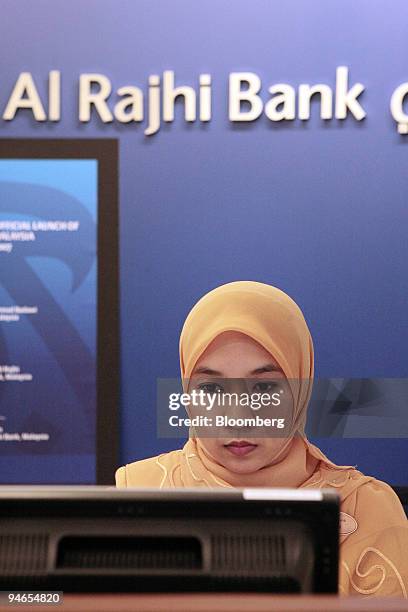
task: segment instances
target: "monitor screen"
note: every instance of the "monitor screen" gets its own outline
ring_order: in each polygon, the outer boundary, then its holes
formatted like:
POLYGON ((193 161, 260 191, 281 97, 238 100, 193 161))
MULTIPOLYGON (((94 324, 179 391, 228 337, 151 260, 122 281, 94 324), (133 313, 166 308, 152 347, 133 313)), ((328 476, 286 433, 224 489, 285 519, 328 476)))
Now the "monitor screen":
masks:
POLYGON ((0 147, 0 450, 0 482, 30 484, 90 484, 111 482, 116 463, 117 357, 117 240, 117 142, 113 140, 0 140, 0 147))

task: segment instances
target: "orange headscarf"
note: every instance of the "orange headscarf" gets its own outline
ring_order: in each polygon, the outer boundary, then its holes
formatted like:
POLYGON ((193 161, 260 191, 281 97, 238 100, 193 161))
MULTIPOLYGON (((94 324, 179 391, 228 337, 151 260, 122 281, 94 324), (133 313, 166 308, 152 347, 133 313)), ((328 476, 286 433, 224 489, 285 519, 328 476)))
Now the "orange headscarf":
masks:
POLYGON ((205 480, 211 480, 211 475, 226 486, 299 486, 310 478, 320 460, 330 467, 347 469, 351 466, 336 466, 316 447, 307 440, 304 430, 307 409, 312 391, 314 371, 314 355, 312 338, 301 310, 288 295, 276 287, 255 281, 236 281, 218 287, 205 295, 197 302, 188 315, 182 329, 179 346, 181 375, 185 392, 190 377, 199 358, 212 341, 221 333, 233 330, 247 335, 264 347, 279 364, 291 387, 294 401, 294 412, 291 433, 271 463, 255 473, 247 474, 236 474, 229 471, 212 457, 201 440, 190 433, 189 449, 191 458, 196 456, 198 460, 195 465, 199 473, 206 472, 203 476, 205 480))

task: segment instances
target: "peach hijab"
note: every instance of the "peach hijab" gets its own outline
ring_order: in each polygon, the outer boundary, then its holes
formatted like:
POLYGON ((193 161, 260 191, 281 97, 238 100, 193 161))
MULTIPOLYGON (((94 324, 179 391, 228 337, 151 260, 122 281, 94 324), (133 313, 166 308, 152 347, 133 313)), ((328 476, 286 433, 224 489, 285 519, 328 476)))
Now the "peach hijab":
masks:
POLYGON ((246 334, 263 346, 280 365, 291 387, 294 403, 294 410, 291 433, 271 463, 254 473, 244 475, 232 473, 216 461, 197 437, 191 432, 181 460, 181 478, 185 486, 235 486, 244 487, 275 486, 298 487, 307 483, 321 462, 332 469, 347 470, 351 466, 336 466, 315 446, 308 441, 304 431, 307 409, 312 391, 314 371, 314 355, 312 338, 302 312, 293 299, 276 287, 256 281, 235 281, 218 287, 203 296, 195 305, 187 316, 181 333, 179 346, 181 375, 184 390, 187 391, 188 381, 199 358, 211 342, 222 332, 234 330, 246 334))

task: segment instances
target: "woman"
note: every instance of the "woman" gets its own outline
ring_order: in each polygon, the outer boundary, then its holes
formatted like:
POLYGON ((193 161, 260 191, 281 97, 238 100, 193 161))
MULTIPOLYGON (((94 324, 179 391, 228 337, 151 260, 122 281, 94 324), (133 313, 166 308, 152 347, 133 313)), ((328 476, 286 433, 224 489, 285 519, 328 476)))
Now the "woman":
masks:
POLYGON ((184 390, 198 389, 214 391, 218 381, 251 380, 252 389, 277 386, 286 390, 291 398, 290 435, 265 437, 210 437, 198 436, 192 428, 189 439, 183 448, 123 466, 116 471, 117 487, 297 487, 301 488, 334 487, 341 497, 340 559, 339 591, 345 595, 382 596, 389 595, 407 597, 408 585, 408 522, 398 497, 386 483, 365 475, 350 466, 337 466, 307 440, 304 431, 307 407, 311 396, 314 372, 314 355, 311 335, 302 313, 296 303, 282 291, 270 285, 249 281, 237 281, 220 286, 202 297, 191 310, 184 324, 180 339, 180 366, 184 390))

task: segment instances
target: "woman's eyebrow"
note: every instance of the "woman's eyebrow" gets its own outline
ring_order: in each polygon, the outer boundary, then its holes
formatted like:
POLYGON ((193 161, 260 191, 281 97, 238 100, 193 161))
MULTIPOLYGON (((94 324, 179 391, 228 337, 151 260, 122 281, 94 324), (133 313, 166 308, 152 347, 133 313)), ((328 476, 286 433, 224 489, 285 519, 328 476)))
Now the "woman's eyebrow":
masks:
POLYGON ((194 374, 201 374, 201 373, 209 375, 216 375, 221 376, 222 374, 222 372, 215 370, 212 369, 206 366, 200 366, 202 367, 198 367, 194 372, 194 374))
POLYGON ((276 365, 271 363, 267 363, 261 367, 254 370, 250 373, 251 375, 258 374, 266 372, 281 372, 281 371, 280 367, 276 365))

